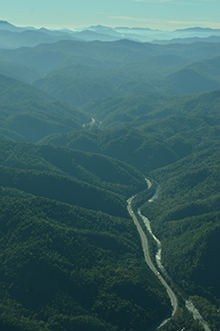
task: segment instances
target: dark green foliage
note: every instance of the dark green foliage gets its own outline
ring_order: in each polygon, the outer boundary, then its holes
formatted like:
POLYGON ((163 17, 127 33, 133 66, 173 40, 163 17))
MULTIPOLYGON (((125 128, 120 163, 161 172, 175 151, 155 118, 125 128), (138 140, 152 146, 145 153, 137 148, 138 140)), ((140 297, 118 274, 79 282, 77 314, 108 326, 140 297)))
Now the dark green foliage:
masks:
POLYGON ((1 168, 0 173, 0 185, 6 187, 14 188, 34 195, 47 197, 92 209, 105 211, 115 215, 127 215, 125 200, 126 197, 144 187, 142 180, 142 175, 135 169, 120 162, 107 157, 79 152, 72 152, 64 149, 47 146, 35 146, 28 144, 19 144, 2 141, 1 146, 2 153, 0 159, 1 168))
POLYGON ((42 171, 51 173, 55 176, 60 175, 80 181, 88 183, 123 195, 127 197, 145 187, 142 174, 134 168, 124 163, 106 156, 95 154, 90 154, 77 151, 71 151, 63 148, 41 145, 36 146, 31 144, 21 144, 0 140, 1 155, 0 156, 0 164, 7 167, 28 170, 42 171))
POLYGON ((120 191, 124 195, 130 196, 130 192, 141 189, 143 177, 137 170, 123 163, 104 156, 71 151, 61 148, 1 141, 0 210, 0 257, 2 268, 0 272, 0 286, 2 314, 0 316, 0 325, 6 330, 73 330, 106 330, 137 329, 144 330, 167 314, 169 310, 168 300, 164 291, 144 264, 138 236, 135 228, 131 220, 115 218, 107 214, 90 210, 103 210, 111 214, 127 216, 125 197, 112 192, 120 191), (87 207, 87 210, 74 206, 76 205, 87 207), (61 201, 69 202, 73 205, 61 203, 61 201), (81 177, 84 181, 79 181, 76 177, 81 177), (13 313, 9 310, 13 305, 13 313), (110 190, 106 190, 107 185, 110 190))
POLYGON ((182 330, 196 331, 203 331, 204 329, 202 325, 197 321, 195 321, 190 313, 185 309, 181 307, 178 310, 174 317, 166 324, 161 329, 161 331, 172 331, 181 330, 180 328, 182 328, 182 330))
POLYGON ((201 152, 188 157, 169 167, 154 172, 160 182, 160 186, 159 199, 151 204, 147 203, 142 207, 144 212, 153 220, 152 225, 163 243, 163 260, 167 269, 172 276, 181 286, 185 290, 192 294, 198 293, 203 296, 207 296, 213 302, 219 302, 220 289, 218 280, 220 276, 220 267, 218 261, 215 257, 218 250, 219 234, 219 219, 220 215, 219 208, 220 202, 218 178, 219 176, 219 149, 211 148, 213 149, 201 152))
POLYGON ((129 128, 124 128, 120 129, 113 129, 106 131, 99 130, 90 132, 84 131, 74 133, 51 136, 41 142, 56 145, 66 146, 69 148, 82 150, 94 153, 101 153, 118 159, 133 165, 142 170, 149 171, 149 169, 156 168, 166 165, 173 162, 177 159, 176 153, 168 146, 166 146, 163 140, 155 134, 149 134, 142 130, 137 130, 129 128))
MULTIPOLYGON (((173 97, 159 93, 182 94, 216 89, 219 85, 219 44, 204 43, 160 45, 144 44, 124 40, 117 42, 101 43, 63 42, 13 50, 0 50, 0 60, 5 66, 0 81, 0 138, 0 217, 0 329, 5 330, 85 330, 144 331, 159 323, 170 311, 166 293, 144 263, 138 235, 126 209, 126 198, 141 192, 134 200, 134 205, 142 210, 151 220, 153 230, 162 243, 162 255, 163 263, 171 277, 186 294, 193 295, 196 305, 213 330, 217 330, 219 324, 220 290, 220 265, 216 257, 219 250, 220 224, 219 203, 220 91, 187 96, 173 97), (29 82, 33 79, 39 79, 34 84, 54 97, 50 97, 36 88, 8 77, 29 82), (151 188, 147 191, 144 176, 156 179, 151 188), (158 186, 159 198, 151 203, 147 202, 158 186), (73 105, 83 105, 79 111, 63 102, 73 105), (28 143, 15 143, 24 140, 28 143), (137 170, 133 166, 141 170, 143 175, 137 170)), ((175 331, 184 327, 197 331, 202 329, 181 304, 178 313, 162 329, 175 331)))
POLYGON ((2 186, 11 187, 18 189, 37 196, 42 196, 76 205, 82 206, 89 209, 100 210, 110 213, 110 214, 124 216, 127 214, 126 209, 123 205, 125 201, 122 196, 115 194, 111 192, 77 180, 66 176, 54 175, 53 173, 28 170, 16 170, 4 167, 0 167, 0 182, 2 186))
POLYGON ((33 330, 39 330, 41 321, 42 329, 54 330, 59 329, 70 330, 75 327, 79 330, 119 330, 123 328, 131 330, 143 330, 167 311, 167 298, 157 283, 157 291, 154 290, 155 282, 154 278, 144 265, 138 237, 132 222, 124 219, 114 218, 108 215, 89 211, 50 200, 35 198, 24 199, 12 198, 0 198, 0 223, 1 239, 0 244, 1 276, 1 283, 0 292, 4 295, 1 300, 2 316, 0 320, 1 325, 8 325, 8 329, 18 330, 26 324, 28 330, 33 326, 33 330), (13 307, 14 314, 7 323, 7 317, 9 306, 13 307), (30 320, 24 319, 25 314, 30 320), (19 323, 16 316, 20 316, 19 323), (33 313, 35 317, 32 322, 33 313))
POLYGON ((218 330, 220 321, 219 310, 217 306, 212 304, 206 299, 197 296, 193 296, 193 301, 196 305, 202 314, 209 325, 211 330, 218 330))

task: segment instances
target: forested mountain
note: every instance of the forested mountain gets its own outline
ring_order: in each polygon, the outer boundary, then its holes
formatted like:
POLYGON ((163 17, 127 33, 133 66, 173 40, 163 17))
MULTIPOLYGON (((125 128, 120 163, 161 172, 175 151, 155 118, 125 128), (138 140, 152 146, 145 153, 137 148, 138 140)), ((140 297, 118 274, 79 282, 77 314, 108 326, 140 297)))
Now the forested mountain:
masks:
POLYGON ((82 330, 119 330, 123 328, 144 330, 168 311, 169 307, 165 293, 158 282, 144 266, 138 238, 135 229, 130 221, 124 219, 114 218, 100 212, 96 213, 51 200, 31 197, 0 197, 1 205, 1 242, 0 246, 1 272, 1 279, 0 324, 2 330, 55 330, 60 329, 69 330, 73 329, 82 330))
POLYGON ((149 290, 149 286, 159 289, 150 272, 144 267, 142 257, 138 263, 138 254, 141 258, 141 252, 137 234, 131 221, 117 218, 101 213, 100 209, 112 214, 127 216, 123 196, 144 188, 143 176, 134 169, 121 162, 99 155, 74 152, 64 149, 1 141, 1 167, 0 171, 1 193, 1 256, 4 267, 1 271, 1 292, 2 296, 0 324, 3 330, 51 330, 58 328, 71 329, 118 330, 122 326, 131 329, 139 328, 144 330, 146 326, 156 322, 159 316, 166 314, 170 307, 161 288, 159 296, 153 290, 149 290), (142 315, 144 319, 137 319, 137 313, 142 315), (114 194, 109 191, 122 193, 122 195, 114 194), (75 206, 83 205, 87 210, 75 206), (13 274, 9 271, 13 264, 13 274), (92 213, 91 209, 100 210, 92 213), (30 318, 34 312, 35 318, 30 318), (66 204, 59 201, 70 202, 66 204), (111 307, 107 308, 111 301, 111 307), (156 312, 151 314, 152 309, 156 312), (6 276, 10 272, 10 277, 6 276))
POLYGON ((141 42, 154 42, 162 44, 179 43, 190 43, 198 41, 207 42, 217 42, 220 35, 220 29, 200 28, 193 28, 179 29, 172 31, 163 31, 156 29, 133 27, 111 27, 100 25, 96 25, 78 28, 68 29, 67 28, 59 29, 37 28, 30 26, 26 27, 16 26, 6 21, 0 21, 0 44, 1 48, 14 48, 27 46, 30 47, 43 43, 52 43, 61 40, 73 40, 77 39, 85 41, 112 41, 126 39, 141 42))
POLYGON ((123 160, 137 167, 145 172, 167 165, 176 161, 185 156, 196 152, 203 149, 208 146, 214 146, 218 142, 220 121, 219 117, 220 105, 219 100, 220 92, 218 91, 195 96, 176 98, 172 98, 153 94, 147 97, 119 98, 107 100, 101 103, 99 109, 95 108, 97 103, 90 103, 84 111, 91 111, 92 115, 102 120, 98 130, 75 132, 52 135, 42 140, 42 142, 90 152, 101 153, 123 160))
POLYGON ((98 64, 91 65, 83 64, 78 64, 52 71, 45 77, 34 82, 34 86, 57 98, 62 101, 78 107, 92 100, 101 99, 108 97, 114 97, 122 95, 127 95, 131 93, 146 93, 146 91, 153 91, 154 89, 144 77, 138 77, 134 75, 135 68, 116 68, 113 72, 111 66, 106 66, 98 64))
POLYGON ((74 132, 69 134, 56 135, 52 135, 41 142, 61 146, 66 146, 69 148, 82 150, 94 153, 101 153, 127 162, 139 168, 143 171, 148 171, 153 167, 159 167, 173 162, 178 159, 176 153, 166 145, 161 136, 157 136, 155 133, 150 134, 145 132, 142 130, 138 130, 128 128, 114 129, 106 131, 98 130, 88 132, 83 131, 79 134, 74 132), (162 154, 164 158, 160 158, 162 154))
MULTIPOLYGON (((129 40, 84 42, 65 39, 70 32, 32 29, 28 32, 0 21, 0 33, 12 33, 20 36, 46 35, 49 42, 30 47, 0 50, 0 259, 0 329, 4 331, 39 330, 89 330, 130 331, 153 330, 172 313, 166 290, 144 262, 139 236, 127 209, 127 198, 135 196, 135 204, 150 220, 153 231, 162 243, 162 262, 169 275, 169 282, 178 296, 179 304, 177 312, 160 330, 173 331, 185 328, 191 331, 199 331, 204 329, 186 309, 182 299, 190 297, 212 330, 217 331, 219 326, 220 292, 219 284, 220 266, 216 257, 219 249, 219 205, 220 77, 219 66, 220 46, 219 42, 171 43, 164 45, 136 42, 129 40), (156 187, 160 190, 158 199, 148 202, 156 187), (151 180, 152 186, 148 191, 145 177, 151 180)), ((90 36, 100 35, 104 38, 118 38, 122 30, 96 26, 78 34, 90 36)), ((192 30, 173 33, 175 37, 193 37, 198 31, 192 30)), ((127 29, 127 35, 146 34, 146 31, 127 29)), ((155 250, 154 240, 149 240, 152 258, 155 250)), ((200 31, 204 38, 210 31, 200 31)))
POLYGON ((0 30, 0 47, 2 48, 11 49, 22 47, 33 47, 40 44, 45 43, 52 43, 57 42, 64 39, 65 40, 71 40, 78 39, 66 34, 64 35, 51 35, 39 30, 32 30, 16 31, 16 32, 4 30, 0 30))
MULTIPOLYGON (((73 152, 66 149, 40 145, 38 146, 27 144, 14 143, 6 141, 2 141, 0 162, 1 168, 1 179, 2 185, 23 190, 23 191, 37 195, 49 197, 85 207, 88 204, 92 210, 93 207, 101 209, 107 208, 110 214, 115 212, 114 208, 110 208, 110 199, 115 205, 122 203, 123 198, 128 198, 131 194, 143 189, 145 186, 142 174, 132 167, 124 163, 111 158, 96 154, 90 154, 77 151, 73 152)), ((125 207, 121 207, 123 212, 125 207)))
POLYGON ((159 71, 157 66, 166 64, 163 60, 165 58, 168 65, 164 70, 168 70, 170 66, 176 65, 175 58, 180 62, 186 63, 187 60, 190 63, 212 58, 220 55, 220 47, 218 43, 195 43, 191 45, 173 44, 175 45, 159 45, 147 43, 142 43, 126 40, 121 40, 113 42, 102 42, 96 41, 89 43, 78 41, 70 41, 66 40, 51 44, 42 44, 35 47, 25 47, 12 50, 0 49, 0 59, 31 66, 38 70, 44 74, 56 69, 69 66, 75 64, 101 64, 107 66, 112 65, 119 67, 134 63, 138 67, 140 63, 139 71, 147 66, 152 69, 159 71), (152 63, 156 63, 157 67, 151 68, 152 63))
POLYGON ((83 123, 89 121, 88 117, 78 110, 61 103, 42 92, 29 85, 5 76, 1 75, 0 86, 0 96, 1 100, 0 107, 0 131, 2 136, 17 140, 36 141, 51 133, 60 132, 67 132, 75 129, 79 129, 83 123))
POLYGON ((219 105, 220 89, 209 93, 192 95, 185 97, 186 96, 171 97, 157 92, 141 94, 136 93, 136 95, 132 94, 130 96, 126 96, 115 98, 108 98, 104 100, 98 101, 93 100, 82 107, 81 109, 92 116, 99 119, 96 124, 96 127, 100 128, 105 127, 120 127, 124 126, 144 128, 148 126, 155 126, 154 131, 156 128, 155 121, 163 122, 165 119, 169 119, 175 116, 185 116, 187 115, 205 117, 211 117, 214 115, 218 115, 219 111, 219 105))
POLYGON ((194 299, 209 324, 211 330, 218 330, 220 320, 219 318, 218 309, 220 302, 220 290, 219 286, 220 266, 217 257, 219 249, 220 212, 219 209, 220 202, 219 185, 219 135, 215 137, 215 145, 211 148, 206 149, 185 158, 175 163, 175 164, 153 172, 152 175, 160 182, 159 200, 144 205, 142 211, 149 216, 152 221, 153 228, 160 239, 164 248, 162 258, 166 269, 172 277, 174 281, 178 283, 184 291, 192 295, 197 295, 198 297, 194 299))
POLYGON ((220 73, 219 68, 220 58, 216 56, 215 58, 192 64, 185 68, 170 75, 163 81, 159 85, 162 89, 165 85, 164 92, 171 94, 188 94, 206 91, 210 91, 219 89, 220 85, 220 73))
POLYGON ((5 76, 13 78, 23 82, 31 84, 34 81, 42 77, 40 75, 34 68, 23 65, 18 64, 9 62, 7 60, 5 61, 0 61, 0 74, 5 76))
POLYGON ((0 193, 1 224, 0 257, 2 262, 0 291, 2 299, 0 303, 0 323, 2 330, 53 330, 58 328, 84 330, 119 330, 122 326, 133 330, 137 327, 141 330, 155 323, 170 310, 169 304, 164 291, 144 265, 138 236, 131 220, 117 218, 121 215, 127 218, 126 205, 126 197, 145 187, 143 177, 138 171, 122 162, 103 156, 47 146, 17 143, 1 140, 0 193), (140 320, 137 314, 143 316, 140 320), (13 265, 13 272, 9 271, 13 265))
MULTIPOLYGON (((27 81, 27 77, 20 74, 12 75, 9 64, 16 66, 20 65, 28 67, 32 78, 29 82, 60 100, 75 106, 80 106, 93 99, 126 95, 133 93, 144 93, 155 90, 171 94, 187 94, 219 89, 218 60, 220 53, 219 43, 208 43, 196 42, 192 44, 177 44, 161 45, 146 43, 140 43, 128 40, 121 40, 110 42, 93 41, 93 42, 72 41, 67 39, 55 43, 41 44, 34 47, 24 47, 11 50, 0 49, 0 61, 7 62, 8 71, 4 69, 1 73, 23 80, 27 81)), ((30 33, 37 33, 31 29, 30 33)))

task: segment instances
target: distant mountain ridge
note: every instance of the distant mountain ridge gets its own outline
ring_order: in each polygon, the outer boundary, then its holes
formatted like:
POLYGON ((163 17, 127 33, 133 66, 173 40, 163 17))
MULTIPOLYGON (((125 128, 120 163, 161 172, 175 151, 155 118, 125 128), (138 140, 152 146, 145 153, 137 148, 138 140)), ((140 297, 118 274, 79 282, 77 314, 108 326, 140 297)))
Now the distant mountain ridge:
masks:
POLYGON ((8 29, 6 30, 13 29, 17 29, 17 27, 6 21, 4 21, 0 20, 0 29, 8 29))
POLYGON ((202 38, 200 39, 216 36, 220 36, 220 29, 196 27, 176 30, 172 31, 165 31, 143 27, 111 27, 99 25, 82 28, 66 29, 57 29, 53 30, 43 27, 39 29, 32 27, 18 27, 6 21, 1 20, 0 23, 0 47, 5 48, 32 47, 44 43, 52 43, 61 40, 75 40, 77 39, 87 41, 93 41, 97 40, 102 41, 111 41, 125 39, 141 42, 155 42, 158 40, 163 40, 168 42, 166 43, 172 42, 173 39, 198 38, 202 38), (15 34, 10 36, 10 39, 5 39, 4 30, 15 34), (18 33, 25 32, 28 31, 32 31, 33 35, 29 32, 30 38, 23 35, 21 37, 18 33))
POLYGON ((199 27, 191 27, 193 28, 179 29, 175 30, 175 32, 180 32, 184 31, 193 32, 197 31, 200 32, 220 32, 220 29, 207 28, 199 27))

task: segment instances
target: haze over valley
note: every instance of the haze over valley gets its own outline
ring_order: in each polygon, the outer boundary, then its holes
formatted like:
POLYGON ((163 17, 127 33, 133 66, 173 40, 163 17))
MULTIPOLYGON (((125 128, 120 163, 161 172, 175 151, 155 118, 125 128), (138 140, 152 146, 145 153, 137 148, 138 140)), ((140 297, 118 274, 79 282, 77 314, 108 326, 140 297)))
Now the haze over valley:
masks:
POLYGON ((4 331, 56 331, 60 330, 93 331, 152 331, 158 328, 162 331, 193 330, 219 331, 220 319, 220 266, 218 255, 220 248, 220 193, 219 189, 220 161, 220 28, 213 26, 191 26, 166 30, 155 27, 91 25, 74 28, 58 28, 23 26, 2 19, 0 23, 0 261, 0 329, 4 331))

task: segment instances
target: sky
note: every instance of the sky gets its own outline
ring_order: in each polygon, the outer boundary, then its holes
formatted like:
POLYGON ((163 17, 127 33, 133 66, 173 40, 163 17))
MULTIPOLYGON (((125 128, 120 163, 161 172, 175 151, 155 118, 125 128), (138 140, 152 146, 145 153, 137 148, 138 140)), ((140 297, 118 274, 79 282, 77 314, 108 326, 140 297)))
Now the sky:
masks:
POLYGON ((43 26, 49 28, 68 28, 72 29, 76 28, 87 27, 93 25, 102 25, 114 27, 118 26, 137 27, 141 27, 165 30, 172 30, 198 26, 203 27, 220 28, 220 0, 8 0, 4 0, 0 6, 0 20, 7 21, 17 26, 33 26, 39 28, 43 26))

